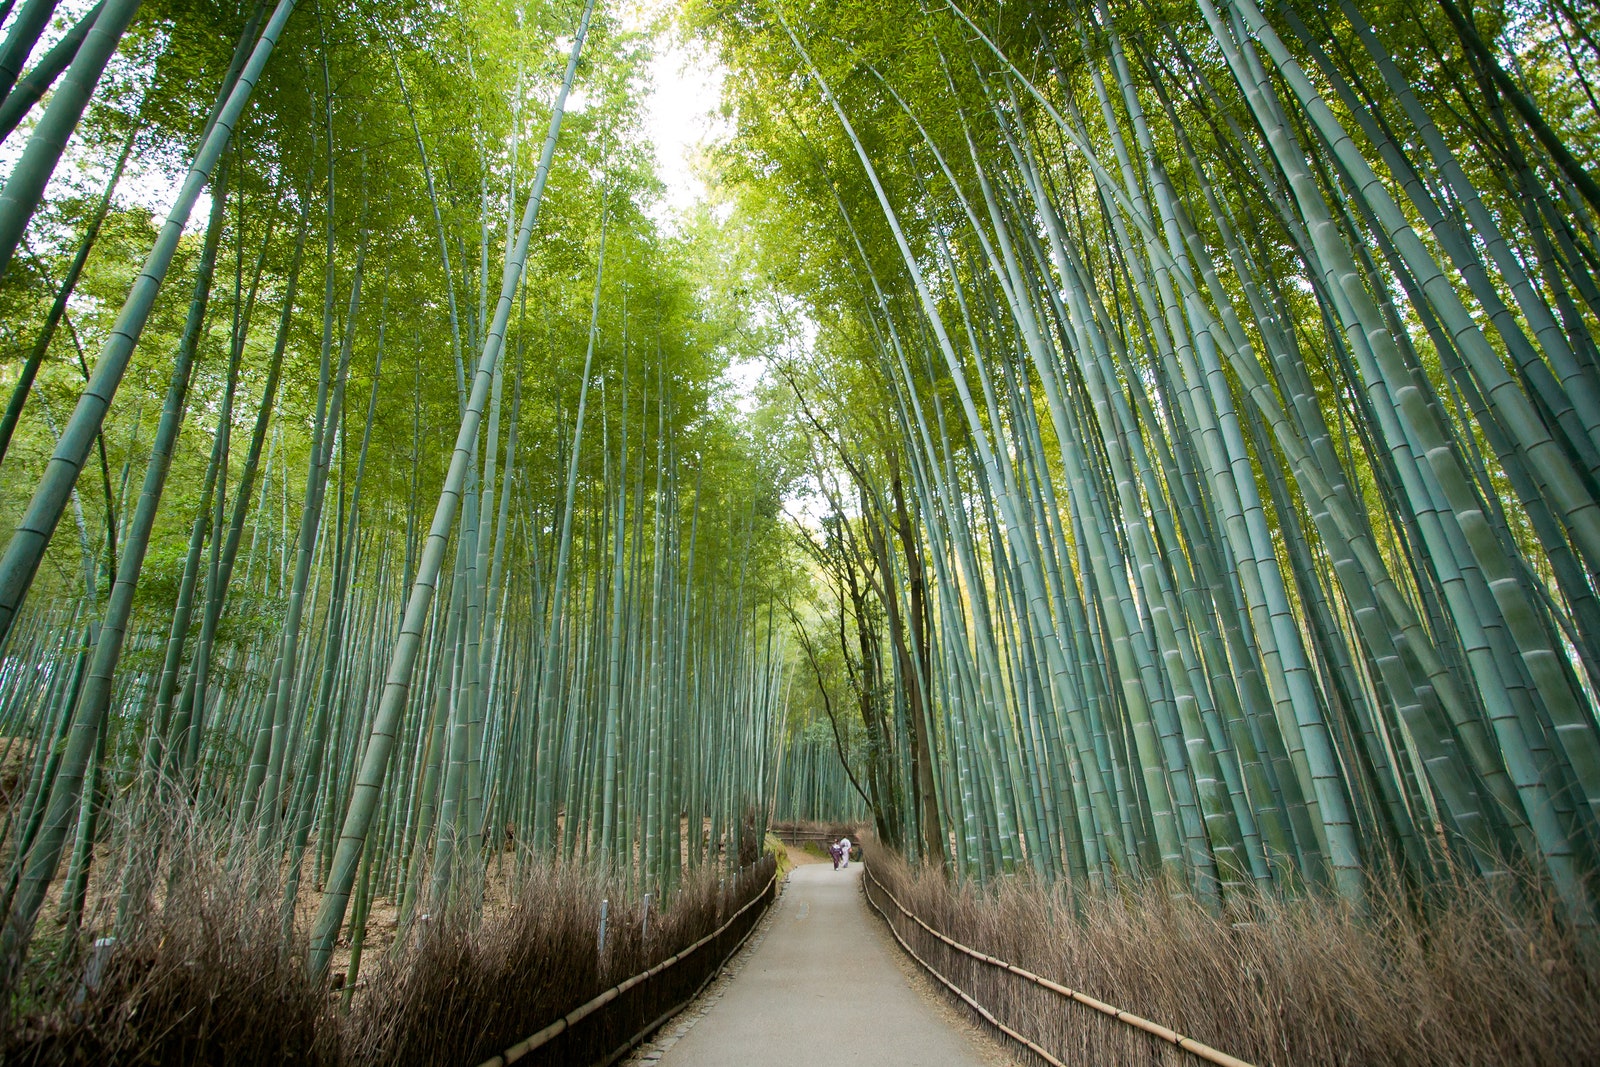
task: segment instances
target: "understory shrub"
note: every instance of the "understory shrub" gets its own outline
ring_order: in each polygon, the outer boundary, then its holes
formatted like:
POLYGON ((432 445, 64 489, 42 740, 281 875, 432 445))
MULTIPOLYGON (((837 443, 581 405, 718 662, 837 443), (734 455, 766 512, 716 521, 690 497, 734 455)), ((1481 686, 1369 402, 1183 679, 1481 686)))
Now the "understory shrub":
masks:
MULTIPOLYGON (((914 870, 886 849, 873 847, 868 855, 870 873, 909 910, 950 938, 1258 1065, 1388 1065, 1414 1067, 1476 1064, 1539 1067, 1600 1063, 1600 956, 1592 934, 1573 931, 1553 898, 1526 884, 1513 903, 1499 898, 1481 882, 1463 878, 1419 900, 1400 891, 1375 890, 1364 915, 1343 902, 1319 896, 1282 900, 1256 895, 1239 898, 1218 914, 1163 881, 1127 884, 1103 893, 1074 892, 1015 876, 981 891, 929 869, 914 870)), ((917 954, 1006 1023, 1068 1063, 1114 1063, 1122 1067, 1200 1062, 1168 1043, 949 947, 906 918, 868 880, 868 892, 917 954)))
MULTIPOLYGON (((306 969, 305 907, 285 936, 281 871, 252 857, 232 856, 221 836, 191 827, 139 842, 134 851, 163 857, 150 888, 115 925, 120 865, 109 858, 98 865, 108 878, 78 937, 41 927, 28 971, 0 1029, 0 1062, 10 1064, 315 1065, 472 1065, 504 1050, 625 979, 650 968, 711 933, 766 890, 775 868, 770 856, 725 876, 710 867, 692 873, 645 917, 640 894, 587 868, 531 861, 504 865, 496 885, 461 877, 457 897, 438 913, 405 929, 375 921, 366 940, 367 965, 353 991, 309 979, 306 969), (119 933, 95 965, 94 929, 119 933), (603 952, 598 939, 602 899, 610 900, 603 952)), ((689 997, 708 979, 764 912, 758 903, 706 946, 610 1003, 520 1062, 528 1064, 588 1064, 604 1059, 689 997)))

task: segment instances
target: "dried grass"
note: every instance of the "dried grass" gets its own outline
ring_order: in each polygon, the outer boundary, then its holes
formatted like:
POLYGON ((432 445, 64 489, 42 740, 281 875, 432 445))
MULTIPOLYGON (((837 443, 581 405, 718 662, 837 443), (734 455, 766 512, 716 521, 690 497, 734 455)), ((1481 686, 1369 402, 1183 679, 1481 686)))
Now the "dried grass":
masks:
MULTIPOLYGON (((303 928, 285 943, 280 918, 281 884, 277 867, 231 858, 218 836, 203 829, 168 825, 156 887, 110 952, 97 987, 85 990, 83 952, 60 959, 58 933, 41 929, 26 982, 0 1024, 0 1061, 9 1064, 300 1064, 345 1067, 371 1064, 472 1065, 506 1049, 617 983, 658 963, 714 930, 764 889, 775 867, 767 856, 722 885, 711 869, 690 878, 643 927, 639 903, 592 871, 524 862, 519 880, 503 889, 505 903, 475 922, 471 908, 459 904, 414 929, 384 954, 370 944, 362 979, 346 1013, 340 994, 306 977, 303 928), (601 899, 611 899, 605 954, 596 952, 601 899)), ((759 905, 687 960, 620 997, 521 1062, 590 1064, 603 1059, 696 990, 762 914, 759 905)), ((100 898, 97 922, 107 923, 115 903, 108 892, 100 898)), ((155 854, 148 836, 132 847, 155 854)), ((117 870, 114 860, 101 859, 101 871, 117 870)))
MULTIPOLYGON (((883 848, 871 848, 870 870, 906 907, 951 938, 1259 1065, 1540 1065, 1600 1063, 1600 955, 1591 933, 1577 934, 1561 918, 1557 903, 1527 886, 1515 905, 1496 898, 1481 882, 1463 880, 1419 903, 1396 892, 1375 893, 1367 915, 1328 899, 1244 899, 1219 916, 1161 882, 1124 886, 1112 894, 1075 896, 1017 877, 983 893, 949 883, 938 871, 914 871, 883 848)), ((898 913, 881 893, 872 895, 917 953, 1001 1019, 1069 1063, 1190 1064, 1200 1062, 1160 1040, 949 948, 898 913)))

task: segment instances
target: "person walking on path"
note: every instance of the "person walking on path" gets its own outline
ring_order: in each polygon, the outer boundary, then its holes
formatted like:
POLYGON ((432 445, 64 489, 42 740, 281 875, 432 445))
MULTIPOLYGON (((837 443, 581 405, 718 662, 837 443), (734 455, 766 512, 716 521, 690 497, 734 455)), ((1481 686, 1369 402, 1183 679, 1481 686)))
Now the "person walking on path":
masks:
POLYGON ((851 847, 851 843, 847 837, 842 837, 837 846, 840 859, 838 866, 848 870, 849 864, 851 847))

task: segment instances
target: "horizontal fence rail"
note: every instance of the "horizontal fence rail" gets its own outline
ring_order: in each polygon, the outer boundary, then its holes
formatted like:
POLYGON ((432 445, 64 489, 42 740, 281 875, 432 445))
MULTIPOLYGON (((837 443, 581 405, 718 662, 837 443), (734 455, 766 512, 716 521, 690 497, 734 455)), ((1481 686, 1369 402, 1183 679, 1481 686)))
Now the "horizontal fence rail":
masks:
MULTIPOLYGON (((758 904, 770 900, 777 878, 775 870, 763 888, 715 930, 647 970, 634 975, 604 991, 505 1051, 484 1061, 479 1067, 504 1067, 524 1057, 569 1030, 583 1019, 683 961, 730 929, 741 917, 758 904)), ((606 1062, 613 1062, 689 1003, 706 983, 702 982, 693 995, 676 1005, 634 1036, 606 1062)), ((722 963, 738 952, 749 936, 749 931, 728 953, 722 963)), ((720 970, 720 963, 707 977, 706 982, 720 970)))
POLYGON ((796 845, 811 843, 827 846, 837 841, 843 836, 849 836, 853 842, 860 842, 860 827, 854 824, 842 823, 825 828, 792 824, 776 823, 769 826, 769 832, 786 843, 796 845))
MULTIPOLYGON (((874 877, 870 864, 864 864, 867 880, 892 903, 898 911, 948 947, 969 957, 1009 973, 1025 981, 1083 1005, 1123 1023, 1152 1035, 1219 1067, 1254 1067, 1250 1063, 1139 1016, 956 941, 930 925, 903 905, 892 892, 874 877)), ((922 958, 900 934, 889 916, 866 889, 867 900, 885 920, 892 934, 909 955, 940 982, 997 1028, 1055 1067, 1066 1067, 1065 1063, 1035 1042, 1006 1024, 922 958)))

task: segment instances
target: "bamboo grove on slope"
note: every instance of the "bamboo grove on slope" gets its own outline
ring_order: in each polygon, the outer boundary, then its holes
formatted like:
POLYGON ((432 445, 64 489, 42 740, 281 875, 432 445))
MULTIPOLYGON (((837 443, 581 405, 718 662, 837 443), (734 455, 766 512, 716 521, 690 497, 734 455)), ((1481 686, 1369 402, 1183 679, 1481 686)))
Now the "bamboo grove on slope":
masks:
POLYGON ((831 505, 883 607, 852 622, 889 630, 893 682, 874 804, 890 838, 981 879, 1018 867, 1092 886, 1160 872, 1214 904, 1250 892, 1328 888, 1359 905, 1372 879, 1392 871, 1422 887, 1464 868, 1494 880, 1536 872, 1580 924, 1593 922, 1600 855, 1600 601, 1600 190, 1596 186, 1600 18, 1564 0, 1472 10, 1454 0, 1432 3, 1082 0, 1056 5, 704 2, 695 16, 727 62, 742 137, 724 161, 750 212, 779 235, 772 255, 818 324, 817 355, 792 369, 806 424, 844 485, 831 505), (926 582, 925 612, 883 621, 912 602, 926 582), (901 537, 907 507, 918 536, 901 537))
MULTIPOLYGON (((139 4, 106 0, 0 99, 1 114, 67 50, 82 96, 66 119, 63 87, 31 128, 0 205, 16 331, 39 330, 13 387, 4 430, 9 540, 0 568, 0 746, 5 766, 4 985, 13 990, 52 899, 67 961, 83 935, 116 931, 162 889, 158 824, 183 807, 207 825, 230 824, 234 863, 280 871, 285 938, 296 937, 296 901, 320 890, 308 962, 322 974, 347 919, 357 944, 377 897, 393 899, 403 928, 428 909, 482 906, 489 862, 557 859, 597 866, 640 892, 669 893, 691 868, 749 862, 774 791, 786 651, 767 606, 774 497, 759 454, 711 395, 728 351, 751 341, 696 303, 693 258, 655 232, 639 206, 654 181, 638 140, 634 82, 646 52, 592 3, 296 12, 294 0, 221 12, 215 28, 184 9, 147 10, 123 44, 130 61, 95 98, 95 84, 139 4), (192 152, 186 179, 130 291, 115 256, 129 257, 127 212, 112 196, 139 139, 192 152), (82 220, 40 198, 89 101, 110 177, 82 220), (225 69, 209 118, 195 130, 187 93, 225 69), (50 213, 55 255, 21 237, 38 210, 50 213), (109 833, 124 836, 121 869, 90 871, 109 833), (186 307, 162 291, 175 262, 195 278, 186 307), (66 322, 83 371, 46 358, 66 322), (84 916, 91 876, 116 916, 84 916), (202 190, 211 195, 203 234, 183 235, 202 190), (24 513, 11 494, 27 478, 38 483, 24 513), (70 508, 77 539, 50 537, 70 508), (50 412, 64 392, 76 406, 62 423, 50 412), (99 304, 69 303, 79 282, 99 304), (143 467, 130 517, 126 488, 143 467), (568 116, 575 84, 588 98, 568 116)), ((0 72, 14 74, 50 22, 51 4, 28 0, 0 51, 0 72)))

